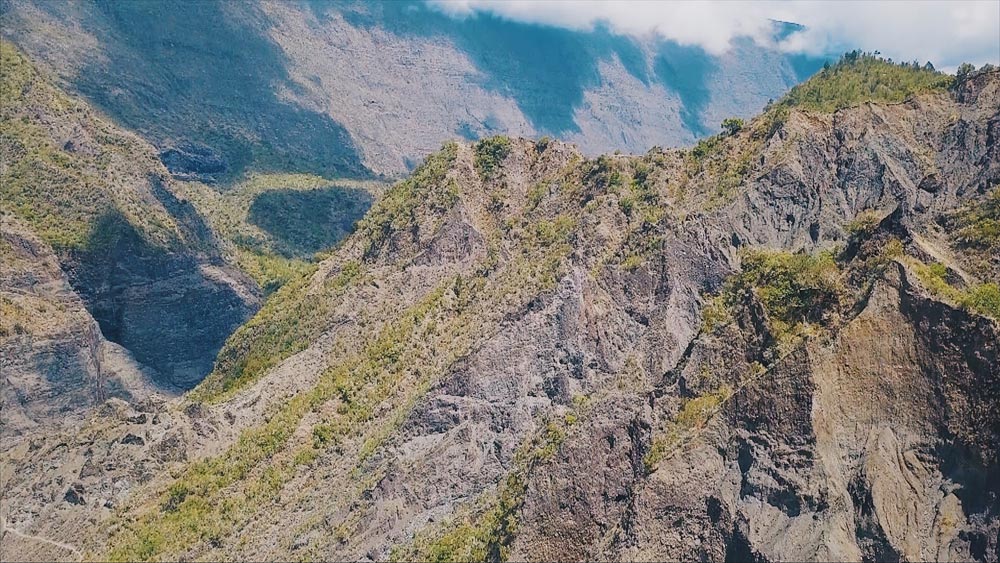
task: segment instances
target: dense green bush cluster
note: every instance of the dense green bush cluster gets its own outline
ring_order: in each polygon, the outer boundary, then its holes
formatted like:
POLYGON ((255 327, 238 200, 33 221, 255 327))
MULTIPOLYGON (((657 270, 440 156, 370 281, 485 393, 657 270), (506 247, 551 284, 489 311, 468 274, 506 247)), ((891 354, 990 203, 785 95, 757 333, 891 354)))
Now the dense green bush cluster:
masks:
POLYGON ((828 312, 839 305, 843 287, 840 277, 840 271, 831 253, 810 254, 775 251, 754 251, 744 253, 741 272, 731 282, 740 288, 752 288, 772 319, 792 325, 801 322, 818 322, 828 312))
POLYGON ((492 178, 496 171, 511 152, 511 140, 505 136, 498 135, 480 140, 475 145, 475 166, 482 178, 487 179, 492 178))
POLYGON ((935 70, 930 66, 921 66, 916 63, 895 63, 890 59, 883 58, 874 53, 851 51, 842 56, 838 62, 825 68, 812 78, 794 88, 777 104, 789 107, 800 107, 812 110, 829 112, 867 102, 900 102, 916 94, 931 90, 948 88, 952 82, 953 77, 935 70))
POLYGON ((897 63, 873 53, 855 50, 845 54, 835 63, 825 65, 824 69, 806 81, 794 87, 778 102, 769 104, 762 116, 755 121, 754 136, 758 138, 770 138, 787 119, 792 108, 801 108, 815 111, 830 112, 868 102, 899 103, 916 94, 936 90, 945 90, 953 84, 955 77, 936 71, 929 63, 922 66, 917 63, 897 63))
POLYGON ((732 320, 732 312, 745 304, 749 294, 753 294, 765 309, 770 329, 779 348, 792 342, 813 324, 827 323, 831 315, 841 310, 847 289, 843 282, 841 270, 831 252, 823 252, 815 255, 766 250, 752 250, 743 252, 741 270, 728 279, 721 294, 707 302, 703 315, 704 329, 710 331, 732 320))
POLYGON ((865 210, 860 213, 851 221, 844 226, 846 231, 853 239, 860 239, 872 235, 877 228, 882 219, 878 212, 871 210, 865 210))

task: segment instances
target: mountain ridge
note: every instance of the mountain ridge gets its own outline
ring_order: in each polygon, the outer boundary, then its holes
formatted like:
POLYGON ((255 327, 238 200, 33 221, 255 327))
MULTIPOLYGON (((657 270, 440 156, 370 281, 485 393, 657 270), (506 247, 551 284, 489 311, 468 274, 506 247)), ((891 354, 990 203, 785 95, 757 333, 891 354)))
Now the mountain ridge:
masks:
POLYGON ((803 91, 828 92, 832 82, 865 84, 868 66, 907 79, 872 97, 845 96, 819 112, 787 98, 754 120, 693 147, 590 159, 561 141, 491 137, 472 144, 450 143, 378 199, 352 234, 309 272, 288 282, 225 344, 213 373, 192 393, 171 402, 105 403, 83 431, 46 435, 40 447, 21 442, 4 452, 4 461, 23 469, 11 477, 8 520, 25 534, 52 536, 85 530, 79 549, 99 559, 242 558, 489 560, 549 559, 878 560, 885 558, 991 560, 996 544, 998 401, 998 269, 990 228, 1000 173, 1000 73, 992 69, 948 80, 866 57, 820 73, 803 91), (895 100, 911 79, 920 86, 895 100))

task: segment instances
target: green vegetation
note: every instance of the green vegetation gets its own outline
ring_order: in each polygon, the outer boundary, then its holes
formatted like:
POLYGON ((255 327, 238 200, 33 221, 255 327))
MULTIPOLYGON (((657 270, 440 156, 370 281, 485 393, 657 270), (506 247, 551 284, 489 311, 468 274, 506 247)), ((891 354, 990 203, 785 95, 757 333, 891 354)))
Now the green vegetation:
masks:
POLYGON ((826 252, 815 255, 774 251, 752 251, 744 254, 741 271, 732 282, 738 288, 752 288, 766 310, 772 323, 778 323, 779 331, 804 322, 818 322, 829 312, 839 307, 844 288, 840 279, 840 271, 831 252, 826 252))
POLYGON ((969 265, 984 279, 996 279, 1000 274, 1000 188, 995 189, 983 200, 970 203, 961 210, 945 218, 945 224, 952 237, 953 245, 969 259, 969 265))
POLYGON ((976 285, 967 291, 963 297, 962 301, 962 305, 981 314, 1000 320, 1000 286, 996 283, 985 283, 976 285))
POLYGON ((702 330, 706 332, 712 332, 717 328, 729 324, 733 319, 731 310, 727 303, 727 295, 718 295, 708 299, 702 310, 702 330))
POLYGON ((745 124, 744 120, 739 118, 728 118, 722 121, 721 126, 725 135, 728 136, 732 136, 737 134, 744 128, 745 124))
POLYGON ((833 65, 826 65, 824 69, 806 81, 794 87, 779 101, 768 106, 762 116, 755 121, 754 138, 770 138, 787 119, 792 108, 797 108, 828 113, 869 102, 897 103, 924 92, 947 90, 954 81, 953 77, 935 70, 929 65, 922 66, 917 63, 895 63, 876 54, 855 50, 845 54, 833 65))
POLYGON ((535 209, 549 192, 548 188, 545 183, 540 182, 534 185, 529 191, 527 195, 527 209, 530 211, 535 209))
POLYGON ((719 412, 722 406, 733 394, 733 390, 727 386, 723 386, 713 392, 687 400, 682 405, 678 414, 667 426, 663 431, 654 436, 650 449, 644 457, 643 461, 647 472, 654 472, 657 466, 670 452, 684 441, 691 433, 703 428, 715 414, 719 412))
POLYGON ((537 153, 543 153, 548 147, 552 141, 551 137, 547 136, 543 136, 537 140, 535 146, 537 153))
POLYGON ((700 163, 709 157, 718 154, 724 146, 722 142, 724 137, 717 135, 713 135, 699 140, 690 153, 694 160, 700 163))
POLYGON ((742 124, 739 129, 734 129, 731 134, 722 134, 700 139, 687 155, 687 175, 691 178, 701 177, 701 184, 709 187, 706 191, 708 198, 707 207, 712 208, 731 199, 750 173, 752 166, 752 157, 761 144, 760 139, 752 138, 749 141, 735 137, 742 128, 742 124))
POLYGON ((364 189, 333 185, 308 189, 272 189, 259 194, 248 208, 247 221, 267 233, 275 250, 281 255, 288 258, 308 258, 320 251, 333 247, 351 232, 355 224, 371 206, 373 197, 364 189))
POLYGON ((855 219, 849 222, 845 227, 846 232, 854 239, 865 238, 872 235, 878 226, 882 219, 879 213, 873 210, 865 210, 858 214, 855 219))
POLYGON ((830 112, 868 102, 896 103, 923 92, 948 89, 954 78, 916 63, 895 63, 876 54, 858 51, 851 51, 842 56, 838 62, 826 68, 805 82, 792 88, 776 105, 780 107, 794 107, 823 112, 830 112))
POLYGON ((244 272, 255 280, 262 289, 265 296, 269 296, 293 279, 308 275, 315 269, 310 261, 294 258, 288 258, 262 250, 251 249, 240 246, 237 249, 236 265, 244 272))
POLYGON ((183 197, 192 203, 218 236, 230 242, 234 251, 231 261, 256 280, 268 296, 287 282, 309 271, 318 251, 332 248, 353 230, 354 222, 360 218, 371 203, 371 193, 382 189, 379 183, 347 180, 333 180, 302 174, 252 174, 245 180, 221 192, 215 187, 195 182, 177 183, 176 188, 183 197))
POLYGON ((366 259, 374 259, 383 249, 393 234, 412 232, 416 225, 417 211, 423 209, 436 213, 449 209, 458 198, 457 185, 454 180, 446 181, 446 175, 457 155, 457 146, 454 142, 443 145, 441 150, 427 157, 424 163, 413 172, 410 177, 394 185, 357 225, 357 234, 368 242, 365 252, 366 259))
POLYGON ((2 41, 0 48, 0 157, 4 164, 0 169, 0 207, 24 220, 35 233, 61 253, 90 249, 92 241, 103 237, 101 218, 114 214, 134 226, 153 246, 168 248, 178 245, 184 237, 174 220, 163 207, 151 203, 142 196, 150 197, 148 175, 155 171, 156 159, 149 147, 94 116, 86 106, 65 95, 44 79, 14 45, 2 41), (66 141, 64 132, 52 129, 53 122, 72 125, 78 129, 80 138, 66 141))
POLYGON ((984 201, 972 204, 959 214, 955 221, 959 230, 956 238, 961 246, 985 250, 991 250, 1000 255, 1000 188, 993 191, 984 201))
POLYGON ((442 303, 443 289, 439 288, 373 335, 357 354, 344 354, 337 363, 326 370, 312 390, 297 395, 268 417, 262 426, 245 431, 231 448, 222 454, 193 464, 162 494, 159 511, 148 511, 126 525, 110 543, 112 548, 108 558, 113 561, 150 560, 165 554, 172 554, 194 545, 216 542, 249 519, 262 504, 272 500, 290 476, 296 463, 309 463, 315 455, 289 451, 288 442, 305 414, 332 400, 338 401, 337 418, 313 427, 312 442, 305 449, 335 445, 374 418, 376 408, 392 395, 409 366, 416 362, 430 331, 434 329, 433 315, 442 303))
POLYGON ((815 255, 765 250, 749 250, 742 253, 741 270, 728 279, 720 295, 710 300, 703 311, 703 329, 710 331, 731 321, 733 310, 743 305, 748 294, 752 293, 760 302, 767 314, 769 328, 779 348, 786 347, 811 330, 811 324, 826 324, 832 315, 841 310, 848 291, 842 280, 842 273, 831 252, 825 252, 815 255))
POLYGON ((258 378, 283 360, 305 349, 322 331, 327 320, 322 313, 334 304, 331 299, 308 292, 307 287, 316 268, 314 264, 306 272, 286 284, 272 295, 261 310, 230 337, 219 353, 213 370, 191 394, 193 400, 212 401, 219 400, 258 378))
POLYGON ((511 149, 511 141, 508 137, 499 135, 479 140, 475 146, 475 166, 480 175, 484 179, 491 179, 499 168, 510 153, 511 149))
POLYGON ((994 282, 975 284, 964 290, 951 285, 948 280, 948 269, 945 265, 935 262, 930 264, 926 264, 912 257, 906 257, 905 261, 913 270, 921 282, 931 293, 976 313, 1000 320, 1000 285, 994 282))
POLYGON ((540 220, 535 225, 534 236, 530 241, 535 245, 541 247, 551 247, 560 244, 566 244, 570 241, 571 235, 577 224, 576 220, 567 214, 561 214, 551 221, 545 220, 540 220))

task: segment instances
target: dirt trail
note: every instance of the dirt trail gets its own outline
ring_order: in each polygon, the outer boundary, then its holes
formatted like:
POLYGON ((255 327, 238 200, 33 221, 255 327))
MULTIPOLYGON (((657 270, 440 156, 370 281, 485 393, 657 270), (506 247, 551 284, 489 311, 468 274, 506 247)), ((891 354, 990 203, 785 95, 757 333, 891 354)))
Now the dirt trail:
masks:
POLYGON ((3 540, 3 536, 9 533, 26 540, 40 542, 72 553, 75 557, 77 561, 82 561, 83 557, 82 553, 75 547, 70 545, 52 540, 47 538, 25 534, 15 529, 10 527, 5 522, 0 530, 0 544, 3 540))

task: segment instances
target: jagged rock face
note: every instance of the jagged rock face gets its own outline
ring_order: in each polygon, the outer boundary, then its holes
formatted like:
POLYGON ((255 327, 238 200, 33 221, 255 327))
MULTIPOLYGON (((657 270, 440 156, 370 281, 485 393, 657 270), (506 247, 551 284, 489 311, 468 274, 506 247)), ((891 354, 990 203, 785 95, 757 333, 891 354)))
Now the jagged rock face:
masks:
POLYGON ((218 259, 208 260, 189 254, 165 251, 151 246, 131 228, 123 225, 114 245, 106 251, 77 253, 66 262, 70 281, 98 323, 105 338, 126 348, 136 360, 154 370, 156 382, 168 389, 188 390, 198 384, 211 370, 216 355, 227 337, 247 319, 258 298, 246 277, 218 259))
POLYGON ((111 558, 423 559, 452 560, 998 560, 998 323, 928 284, 922 260, 938 259, 972 288, 969 258, 937 224, 941 216, 982 201, 1000 180, 995 131, 1000 114, 1000 75, 993 71, 901 104, 865 104, 826 115, 794 111, 773 135, 757 136, 755 127, 725 140, 715 160, 701 161, 679 150, 587 161, 566 144, 513 140, 447 147, 378 201, 356 230, 309 278, 288 285, 226 343, 213 374, 188 399, 161 407, 171 431, 152 431, 153 415, 97 418, 75 438, 48 437, 37 449, 21 443, 4 461, 27 469, 11 478, 8 497, 17 531, 38 538, 83 529, 78 547, 111 558), (744 247, 831 252, 846 245, 829 264, 849 291, 806 321, 783 324, 763 287, 732 289, 747 265, 744 247), (109 481, 122 488, 119 519, 88 491, 109 481), (866 239, 846 229, 867 210, 879 218, 866 239), (120 448, 129 448, 133 470, 99 470, 120 448), (64 442, 73 471, 50 466, 52 445, 64 442), (718 291, 727 296, 727 322, 709 323, 718 291), (719 163, 748 162, 732 190, 729 169, 719 163), (896 255, 871 251, 871 246, 899 247, 896 255), (88 435, 100 436, 87 464, 88 435))
MULTIPOLYGON (((992 390, 998 375, 996 324, 979 318, 933 325, 927 319, 940 313, 899 273, 872 288, 864 309, 829 342, 805 347, 782 359, 757 381, 746 381, 747 363, 721 376, 740 388, 721 416, 666 460, 647 478, 636 478, 617 504, 620 513, 609 525, 591 517, 574 523, 575 535, 565 539, 560 529, 520 540, 514 554, 533 558, 537 552, 562 560, 607 556, 629 560, 682 559, 737 560, 992 560, 982 547, 993 545, 998 523, 990 516, 997 500, 993 485, 997 469, 992 447, 984 451, 977 444, 996 444, 996 417, 970 424, 968 416, 981 410, 967 402, 996 401, 967 387, 971 384, 992 390), (600 546, 583 540, 581 529, 613 529, 612 542, 600 546), (931 334, 931 326, 957 328, 954 332, 931 334), (963 441, 945 427, 976 435, 963 441), (969 359, 961 349, 975 349, 979 358, 969 359), (966 333, 964 322, 980 325, 966 333)), ((600 484, 572 473, 573 458, 558 459, 556 474, 538 495, 544 498, 558 498, 569 507, 528 501, 523 519, 559 523, 589 506, 567 501, 600 484)), ((699 341, 680 374, 692 387, 717 385, 699 372, 721 355, 748 357, 754 352, 711 339, 699 341)), ((594 448, 605 443, 604 433, 585 432, 581 438, 594 448)), ((950 315, 964 315, 947 307, 950 315)))
POLYGON ((105 339, 99 327, 69 283, 53 251, 13 217, 4 216, 1 246, 4 266, 0 280, 0 297, 3 301, 3 331, 0 340, 0 364, 3 374, 3 430, 4 444, 40 425, 67 420, 78 422, 89 409, 115 395, 138 401, 151 391, 148 383, 152 376, 133 360, 128 351, 105 339))

